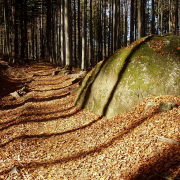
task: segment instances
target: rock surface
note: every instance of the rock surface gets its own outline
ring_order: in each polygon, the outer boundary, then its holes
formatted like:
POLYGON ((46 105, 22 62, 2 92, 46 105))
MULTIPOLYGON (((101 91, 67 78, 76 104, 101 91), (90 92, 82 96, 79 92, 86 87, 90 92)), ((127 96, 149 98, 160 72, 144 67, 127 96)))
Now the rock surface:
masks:
POLYGON ((130 110, 144 98, 156 95, 156 96, 163 95, 180 95, 180 52, 177 47, 180 43, 180 38, 175 36, 166 36, 162 37, 158 36, 148 36, 137 41, 125 48, 116 51, 114 55, 105 61, 99 62, 95 68, 90 72, 87 75, 84 79, 78 91, 76 100, 74 104, 81 108, 83 108, 101 115, 104 115, 109 118, 126 111, 130 110))
POLYGON ((159 106, 159 111, 161 112, 171 110, 174 108, 177 108, 178 106, 176 103, 172 102, 161 102, 159 106))

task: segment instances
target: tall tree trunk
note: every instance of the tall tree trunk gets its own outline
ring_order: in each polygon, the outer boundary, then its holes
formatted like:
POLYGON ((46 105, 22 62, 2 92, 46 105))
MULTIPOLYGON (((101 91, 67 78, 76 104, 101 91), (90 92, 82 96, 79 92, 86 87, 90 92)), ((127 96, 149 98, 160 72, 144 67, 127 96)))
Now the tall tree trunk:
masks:
POLYGON ((103 29, 104 35, 104 39, 103 52, 103 60, 107 59, 106 58, 106 20, 107 22, 106 13, 107 13, 106 10, 106 0, 104 0, 104 9, 103 7, 104 11, 103 13, 104 19, 104 31, 103 29))
POLYGON ((175 33, 178 37, 179 33, 179 22, 178 18, 179 20, 178 15, 178 0, 176 0, 176 4, 175 13, 175 33))
POLYGON ((137 39, 137 24, 138 10, 138 0, 136 0, 136 7, 135 20, 135 42, 137 39))
POLYGON ((44 35, 43 26, 44 28, 43 23, 43 2, 42 0, 41 9, 41 16, 40 31, 40 40, 41 48, 40 55, 41 53, 40 57, 44 59, 45 58, 44 45, 44 35))
POLYGON ((47 3, 47 31, 46 29, 47 33, 46 36, 47 34, 47 57, 50 62, 52 62, 52 58, 51 43, 51 7, 52 5, 51 0, 48 0, 47 3))
POLYGON ((131 12, 130 25, 130 42, 131 44, 134 40, 134 0, 131 0, 131 12))
POLYGON ((77 32, 76 34, 76 14, 77 16, 76 9, 76 0, 74 0, 74 64, 76 68, 77 66, 77 56, 76 49, 77 45, 76 36, 77 32))
POLYGON ((64 42, 65 42, 65 38, 64 23, 64 0, 62 0, 61 3, 61 64, 64 68, 65 64, 65 46, 66 46, 64 42))
POLYGON ((24 29, 25 37, 24 35, 25 41, 25 50, 26 62, 28 62, 28 42, 27 27, 27 0, 25 0, 24 9, 24 29))
POLYGON ((169 34, 171 31, 171 26, 172 22, 171 11, 171 5, 172 7, 171 2, 171 0, 169 0, 169 34))
POLYGON ((125 36, 124 41, 126 47, 127 45, 127 36, 128 22, 128 12, 127 1, 125 1, 125 31, 124 38, 125 36))
POLYGON ((80 4, 80 0, 78 0, 78 59, 79 63, 78 61, 80 67, 81 67, 81 63, 82 57, 81 59, 82 55, 82 48, 81 33, 81 10, 80 6, 81 8, 80 4))
POLYGON ((35 59, 35 55, 33 54, 35 54, 34 47, 34 30, 35 26, 34 28, 35 24, 34 19, 31 26, 31 34, 32 48, 32 59, 34 60, 35 59))
POLYGON ((71 29, 70 25, 71 11, 70 13, 71 0, 65 0, 65 32, 66 48, 66 67, 71 69, 72 67, 72 58, 71 43, 71 29))
POLYGON ((117 11, 116 0, 113 0, 113 51, 114 53, 117 47, 116 48, 117 35, 117 31, 116 33, 117 29, 117 11))
POLYGON ((83 3, 82 8, 82 58, 81 65, 81 69, 84 70, 86 69, 86 52, 87 54, 86 49, 86 42, 87 44, 86 37, 86 8, 87 10, 86 6, 87 8, 86 0, 83 0, 82 3, 83 3))
POLYGON ((52 63, 55 64, 56 64, 56 59, 54 58, 56 58, 55 43, 55 27, 54 29, 55 25, 54 21, 55 17, 53 11, 53 0, 50 1, 52 1, 51 12, 51 27, 52 27, 51 31, 52 43, 51 47, 52 55, 52 63))
POLYGON ((143 31, 142 24, 143 20, 142 13, 142 9, 143 5, 142 4, 142 0, 139 0, 138 9, 138 39, 139 39, 143 37, 143 34, 142 29, 143 31))
POLYGON ((8 18, 8 14, 6 6, 6 0, 3 0, 3 4, 4 18, 4 22, 5 36, 5 46, 6 52, 8 56, 8 60, 10 63, 10 58, 9 43, 9 31, 8 18))
POLYGON ((155 32, 155 18, 154 13, 155 15, 154 8, 154 0, 152 0, 152 15, 151 28, 151 34, 154 34, 155 32))
POLYGON ((163 33, 163 0, 161 0, 161 19, 160 30, 161 36, 163 33))
POLYGON ((98 3, 99 3, 98 16, 98 61, 102 60, 103 59, 102 52, 102 0, 99 0, 98 3))
POLYGON ((93 38, 93 29, 92 25, 93 27, 92 22, 92 0, 90 0, 90 47, 91 51, 90 55, 91 59, 91 67, 94 67, 94 53, 93 38))
POLYGON ((14 14, 13 12, 14 18, 14 56, 13 63, 15 63, 18 57, 18 32, 17 17, 17 2, 14 0, 14 8, 13 6, 14 10, 14 14))
POLYGON ((109 23, 108 21, 109 25, 107 26, 109 26, 108 29, 108 58, 110 56, 111 52, 111 43, 110 45, 111 39, 111 0, 109 0, 108 6, 109 12, 109 18, 108 16, 109 19, 109 23))

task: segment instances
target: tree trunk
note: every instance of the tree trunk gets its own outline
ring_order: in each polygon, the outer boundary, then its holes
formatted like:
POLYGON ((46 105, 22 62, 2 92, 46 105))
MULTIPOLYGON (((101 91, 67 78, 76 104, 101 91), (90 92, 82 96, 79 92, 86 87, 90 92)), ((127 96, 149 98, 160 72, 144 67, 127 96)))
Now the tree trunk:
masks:
POLYGON ((152 0, 152 15, 151 28, 151 34, 155 34, 155 27, 154 29, 155 25, 155 19, 154 12, 155 14, 154 9, 154 0, 152 0))
POLYGON ((134 0, 131 0, 131 13, 130 26, 130 42, 131 44, 134 40, 134 0))
POLYGON ((113 53, 114 53, 117 47, 116 48, 117 35, 117 31, 116 33, 117 29, 117 11, 116 0, 113 0, 113 53))
POLYGON ((81 8, 80 4, 80 0, 78 0, 78 59, 79 63, 78 61, 80 67, 81 67, 81 63, 82 57, 81 59, 82 55, 82 49, 81 34, 81 10, 80 6, 81 8))
POLYGON ((76 14, 77 16, 76 9, 76 0, 74 0, 74 64, 76 68, 77 66, 77 53, 76 52, 77 48, 76 50, 77 45, 76 36, 77 32, 76 34, 76 14))
POLYGON ((172 21, 171 16, 171 0, 169 0, 169 34, 171 31, 171 19, 172 21))
POLYGON ((127 1, 125 1, 125 28, 124 41, 126 47, 127 45, 127 36, 128 22, 128 18, 127 20, 128 16, 128 12, 127 1))
POLYGON ((4 0, 3 3, 4 18, 4 22, 5 36, 5 50, 8 56, 8 60, 10 63, 10 58, 9 43, 9 32, 8 17, 8 12, 6 10, 6 0, 4 0))
POLYGON ((162 36, 163 33, 163 0, 161 0, 161 19, 160 32, 162 36))
POLYGON ((175 33, 178 37, 179 33, 179 23, 178 18, 179 20, 178 15, 178 0, 176 0, 176 4, 175 13, 175 33))
POLYGON ((65 0, 65 32, 66 48, 66 67, 71 69, 72 67, 71 68, 72 64, 72 58, 71 43, 71 32, 70 21, 71 15, 69 14, 71 14, 70 10, 71 0, 65 0))
POLYGON ((93 29, 92 25, 93 27, 92 22, 92 0, 90 0, 90 47, 91 51, 90 55, 91 61, 90 60, 91 64, 91 67, 94 67, 94 53, 93 38, 93 31, 92 27, 93 29))
POLYGON ((143 21, 142 17, 143 19, 142 14, 142 6, 143 8, 142 4, 142 0, 139 0, 138 9, 138 39, 142 38, 143 37, 142 33, 143 35, 142 28, 143 30, 142 26, 142 21, 143 21))
POLYGON ((86 0, 83 0, 82 3, 83 3, 82 8, 82 57, 81 66, 81 70, 85 70, 86 68, 86 63, 85 65, 86 61, 86 52, 87 54, 86 49, 86 42, 87 44, 86 39, 86 8, 87 10, 86 5, 86 0))
POLYGON ((14 14, 13 12, 14 18, 14 56, 13 63, 15 63, 18 57, 18 32, 17 17, 17 4, 15 0, 14 1, 14 14))

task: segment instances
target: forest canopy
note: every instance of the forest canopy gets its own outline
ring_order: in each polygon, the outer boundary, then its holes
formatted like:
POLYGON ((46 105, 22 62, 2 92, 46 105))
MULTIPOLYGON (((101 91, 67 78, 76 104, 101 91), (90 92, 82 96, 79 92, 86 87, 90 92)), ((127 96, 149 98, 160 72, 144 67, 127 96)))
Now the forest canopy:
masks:
POLYGON ((30 60, 47 61, 62 67, 70 68, 75 67, 83 70, 94 67, 99 61, 104 60, 111 55, 118 49, 129 44, 142 37, 152 34, 162 35, 168 33, 179 35, 179 0, 60 0, 0 0, 0 53, 7 56, 10 62, 17 62, 21 59, 26 63, 30 60))

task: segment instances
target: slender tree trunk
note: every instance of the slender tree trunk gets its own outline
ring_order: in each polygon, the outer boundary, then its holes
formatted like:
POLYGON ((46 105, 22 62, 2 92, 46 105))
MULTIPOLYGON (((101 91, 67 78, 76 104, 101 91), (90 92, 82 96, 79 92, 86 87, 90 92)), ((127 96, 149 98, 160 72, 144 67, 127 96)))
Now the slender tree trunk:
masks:
POLYGON ((26 62, 28 62, 28 43, 27 28, 27 0, 25 0, 24 9, 24 31, 25 35, 24 33, 25 43, 25 52, 26 62))
POLYGON ((82 55, 82 48, 81 33, 81 10, 80 6, 81 8, 80 4, 80 0, 78 0, 78 59, 79 63, 78 61, 80 67, 81 67, 81 63, 82 57, 81 59, 82 55))
POLYGON ((134 0, 131 0, 131 13, 130 26, 130 42, 131 44, 134 40, 134 0))
POLYGON ((47 3, 47 31, 46 29, 47 33, 47 57, 50 62, 52 62, 52 58, 51 43, 51 27, 52 29, 51 24, 51 9, 52 3, 51 5, 51 0, 48 0, 47 3))
POLYGON ((5 46, 6 52, 8 56, 8 60, 10 63, 10 58, 9 43, 9 31, 8 18, 9 20, 8 16, 8 12, 6 10, 6 0, 4 0, 3 3, 4 18, 4 22, 5 36, 5 46))
POLYGON ((169 0, 169 34, 171 31, 171 26, 172 22, 171 11, 171 0, 169 0))
POLYGON ((117 38, 117 31, 116 33, 117 29, 117 11, 116 0, 113 0, 113 51, 114 53, 117 47, 116 46, 117 42, 116 44, 117 38))
POLYGON ((34 19, 31 26, 31 34, 32 48, 32 57, 33 61, 35 57, 34 53, 35 55, 34 46, 34 26, 35 24, 34 19))
POLYGON ((92 25, 93 27, 92 22, 92 0, 90 0, 90 44, 91 54, 90 52, 91 56, 90 54, 91 60, 91 67, 94 67, 94 53, 93 38, 93 29, 92 25))
POLYGON ((161 20, 160 31, 162 32, 160 32, 162 36, 163 32, 163 0, 161 0, 161 20))
POLYGON ((111 39, 111 0, 109 0, 108 8, 109 10, 109 21, 108 34, 108 58, 110 56, 111 52, 111 43, 110 45, 111 39))
POLYGON ((138 11, 138 0, 136 0, 136 7, 135 20, 135 42, 137 39, 137 25, 138 11))
POLYGON ((14 2, 14 14, 13 12, 14 18, 14 56, 13 63, 15 63, 18 57, 18 33, 17 18, 17 4, 15 0, 14 2))
POLYGON ((77 51, 76 47, 77 49, 77 45, 76 36, 77 36, 76 33, 77 35, 76 30, 76 14, 77 16, 76 9, 76 0, 74 0, 74 64, 76 68, 77 66, 77 56, 76 49, 77 51))
POLYGON ((179 33, 179 21, 178 18, 179 20, 178 15, 178 0, 176 0, 175 14, 175 33, 178 37, 179 33))
POLYGON ((99 0, 99 4, 98 15, 98 61, 102 60, 103 59, 102 52, 102 2, 103 1, 99 0))
POLYGON ((103 60, 106 60, 106 38, 107 40, 106 33, 106 20, 107 22, 106 13, 107 13, 106 10, 106 0, 104 0, 104 9, 103 7, 104 11, 103 15, 104 17, 104 39, 103 52, 103 60))
POLYGON ((87 44, 86 37, 86 6, 87 8, 86 4, 86 0, 83 0, 82 3, 83 3, 82 8, 82 58, 81 65, 81 69, 84 70, 86 69, 86 63, 85 65, 86 61, 86 52, 87 54, 86 49, 86 42, 87 44))
POLYGON ((142 4, 142 0, 139 0, 138 9, 138 39, 142 38, 143 37, 142 26, 142 22, 143 20, 142 17, 143 19, 142 14, 142 6, 143 8, 142 4))
POLYGON ((45 58, 44 45, 44 37, 43 24, 43 3, 42 1, 41 8, 41 18, 40 31, 40 37, 41 49, 40 53, 41 51, 41 56, 40 54, 41 58, 45 59, 43 58, 45 58))
POLYGON ((154 0, 152 0, 152 15, 151 28, 151 34, 155 34, 155 18, 154 13, 155 15, 154 6, 154 0))
POLYGON ((64 36, 65 38, 64 33, 65 33, 64 30, 64 0, 62 0, 61 3, 61 64, 64 68, 65 64, 65 52, 64 54, 65 50, 65 46, 64 39, 65 39, 64 36))
POLYGON ((72 58, 71 43, 71 31, 70 22, 71 14, 70 10, 71 0, 65 0, 65 32, 66 48, 66 67, 71 69, 72 67, 71 68, 72 64, 72 58))
POLYGON ((53 0, 52 0, 51 13, 51 31, 52 43, 51 47, 52 55, 52 63, 55 64, 56 64, 56 59, 54 58, 56 58, 55 43, 55 27, 54 29, 55 25, 54 20, 55 16, 53 14, 53 0))
POLYGON ((125 46, 127 46, 127 36, 128 22, 128 18, 127 20, 128 16, 128 12, 127 1, 125 1, 125 36, 124 34, 125 38, 124 37, 125 41, 124 39, 125 46))

